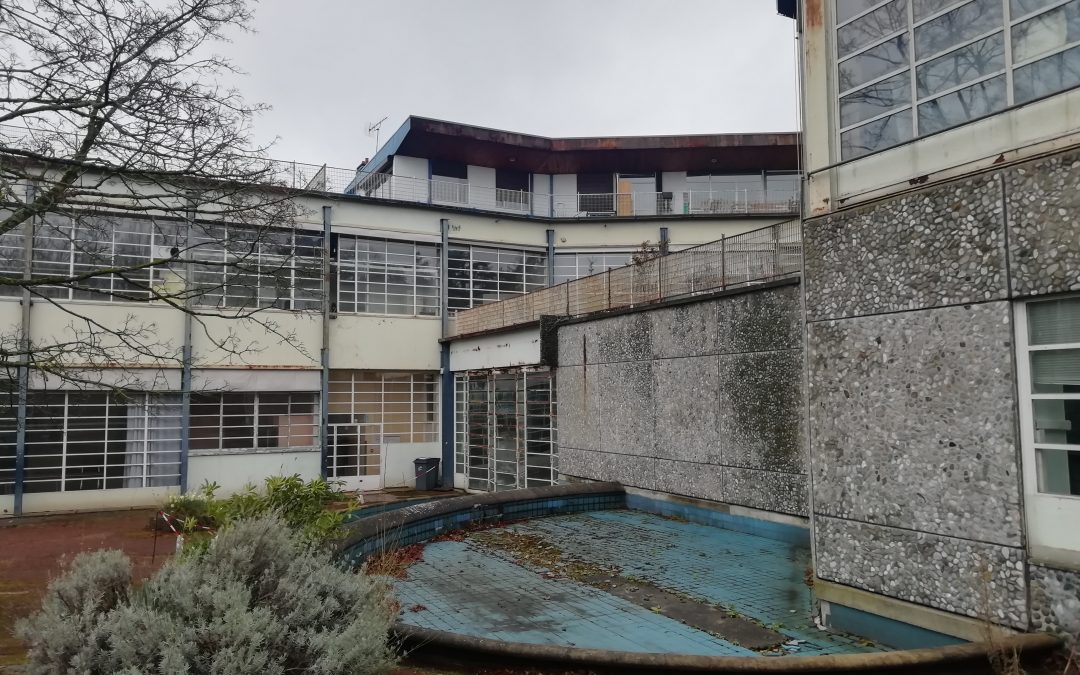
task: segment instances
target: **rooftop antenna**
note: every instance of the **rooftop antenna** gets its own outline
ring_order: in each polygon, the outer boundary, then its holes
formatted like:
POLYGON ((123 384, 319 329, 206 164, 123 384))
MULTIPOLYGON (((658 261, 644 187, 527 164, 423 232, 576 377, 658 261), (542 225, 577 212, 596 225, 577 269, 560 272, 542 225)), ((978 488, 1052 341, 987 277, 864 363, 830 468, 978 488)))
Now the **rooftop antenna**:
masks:
POLYGON ((379 149, 379 135, 381 126, 389 117, 385 116, 378 121, 373 123, 369 123, 366 133, 368 137, 373 137, 375 140, 375 153, 377 153, 379 149))

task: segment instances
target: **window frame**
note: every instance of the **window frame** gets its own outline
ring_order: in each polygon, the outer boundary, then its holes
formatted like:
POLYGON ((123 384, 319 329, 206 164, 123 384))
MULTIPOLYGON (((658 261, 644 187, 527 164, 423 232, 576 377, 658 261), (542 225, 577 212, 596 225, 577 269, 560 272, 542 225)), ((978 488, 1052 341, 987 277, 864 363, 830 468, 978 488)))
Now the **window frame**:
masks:
MULTIPOLYGON (((1014 303, 1014 325, 1016 349, 1016 371, 1017 401, 1019 409, 1022 485, 1029 547, 1032 555, 1046 561, 1080 566, 1080 529, 1074 524, 1080 521, 1080 495, 1065 495, 1039 491, 1039 469, 1038 446, 1053 446, 1054 444, 1036 443, 1035 435, 1033 405, 1036 400, 1080 400, 1080 393, 1034 393, 1031 370, 1031 354, 1040 351, 1067 349, 1080 349, 1080 341, 1031 346, 1028 325, 1028 308, 1035 303, 1080 297, 1076 293, 1034 298, 1014 303)), ((1061 446, 1070 449, 1074 446, 1061 446)))
POLYGON ((1026 61, 1013 62, 1013 30, 1017 25, 1064 7, 1076 0, 1052 0, 1039 9, 1014 16, 1010 0, 1001 0, 1002 15, 1000 24, 935 52, 918 57, 916 53, 915 34, 917 29, 945 15, 973 4, 981 0, 953 1, 915 20, 914 0, 903 0, 906 4, 907 23, 904 28, 884 34, 841 57, 838 30, 884 7, 895 0, 880 1, 838 23, 836 3, 825 3, 829 8, 829 76, 831 96, 830 144, 837 163, 850 162, 980 120, 1044 98, 1080 88, 1080 83, 1018 104, 1013 74, 1019 69, 1057 56, 1080 45, 1080 39, 1065 43, 1026 61), (1001 33, 1004 47, 1004 62, 1002 67, 951 87, 920 96, 917 74, 919 67, 986 39, 1001 33), (919 114, 922 106, 956 93, 988 82, 1004 75, 1005 100, 1002 107, 954 124, 943 126, 927 133, 920 133, 919 114), (909 96, 906 103, 841 126, 841 99, 905 72, 909 78, 909 96), (840 64, 855 58, 902 35, 907 35, 907 63, 845 90, 840 89, 840 64), (891 145, 886 145, 845 157, 843 135, 908 111, 910 115, 908 136, 891 145))
POLYGON ((333 300, 339 314, 377 316, 400 316, 420 318, 439 318, 442 312, 441 299, 442 272, 441 267, 441 244, 430 242, 351 235, 338 235, 335 248, 335 263, 336 269, 333 300), (407 278, 411 280, 409 284, 392 284, 396 286, 407 286, 410 290, 408 296, 411 300, 411 312, 391 312, 389 275, 391 268, 400 269, 408 268, 407 278), (382 296, 382 311, 359 310, 362 283, 379 286, 379 282, 363 281, 359 280, 360 274, 377 274, 380 267, 384 278, 381 292, 366 291, 366 295, 382 296), (358 244, 362 242, 382 242, 382 263, 361 262, 358 244), (411 263, 407 265, 389 262, 389 245, 411 246, 411 263), (417 263, 422 257, 433 259, 433 285, 417 283, 420 278, 427 278, 417 273, 422 266, 417 263), (420 248, 432 248, 434 256, 420 256, 420 248), (353 275, 352 281, 343 281, 343 272, 353 275), (351 250, 352 260, 344 259, 343 254, 351 250), (420 289, 434 291, 421 294, 420 289), (422 298, 429 301, 423 304, 418 300, 422 298), (430 312, 422 312, 421 309, 430 309, 430 312), (345 243, 352 242, 351 249, 345 243), (346 308, 351 303, 352 309, 346 308))

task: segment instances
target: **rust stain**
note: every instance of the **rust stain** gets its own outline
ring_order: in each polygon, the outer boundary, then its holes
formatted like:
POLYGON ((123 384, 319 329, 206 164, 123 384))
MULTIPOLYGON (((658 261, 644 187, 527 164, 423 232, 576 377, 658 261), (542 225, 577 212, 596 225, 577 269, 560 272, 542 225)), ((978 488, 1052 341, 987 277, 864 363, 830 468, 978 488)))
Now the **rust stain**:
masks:
POLYGON ((909 180, 909 185, 920 185, 926 183, 930 177, 927 175, 922 176, 915 177, 909 180))
POLYGON ((810 30, 822 28, 824 24, 824 8, 822 0, 806 0, 804 9, 805 13, 805 25, 807 30, 810 30))
POLYGON ((992 164, 995 165, 1005 162, 1005 157, 1004 153, 1002 153, 996 158, 992 164))

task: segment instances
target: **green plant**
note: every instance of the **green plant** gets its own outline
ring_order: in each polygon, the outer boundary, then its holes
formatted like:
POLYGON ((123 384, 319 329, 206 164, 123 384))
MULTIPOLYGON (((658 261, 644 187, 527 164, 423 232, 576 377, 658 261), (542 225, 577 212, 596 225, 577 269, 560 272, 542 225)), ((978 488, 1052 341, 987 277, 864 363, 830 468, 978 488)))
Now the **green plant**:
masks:
POLYGON ((225 673, 243 675, 313 672, 334 675, 376 673, 389 668, 394 658, 386 637, 394 614, 386 585, 373 577, 352 573, 334 563, 328 552, 310 544, 275 514, 238 522, 212 539, 202 555, 174 558, 140 588, 131 584, 131 562, 119 551, 104 551, 77 556, 66 574, 50 584, 40 612, 16 625, 17 635, 29 644, 28 674, 81 673, 88 675, 151 673, 225 673))
POLYGON ((267 478, 261 490, 250 484, 239 492, 223 499, 215 497, 219 485, 207 482, 193 494, 173 497, 162 507, 190 538, 191 545, 205 547, 206 539, 200 532, 225 528, 239 522, 272 513, 279 515, 287 525, 312 541, 320 542, 332 540, 341 535, 345 512, 331 508, 335 503, 349 500, 349 496, 339 490, 339 485, 320 478, 307 481, 295 474, 290 476, 275 476, 267 478))

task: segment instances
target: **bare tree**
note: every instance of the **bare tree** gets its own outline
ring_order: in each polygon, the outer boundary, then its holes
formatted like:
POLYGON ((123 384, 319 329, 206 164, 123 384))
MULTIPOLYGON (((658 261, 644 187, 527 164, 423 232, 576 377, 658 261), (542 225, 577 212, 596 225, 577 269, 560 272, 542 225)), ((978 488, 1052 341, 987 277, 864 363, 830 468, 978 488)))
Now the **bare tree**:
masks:
POLYGON ((134 307, 122 321, 105 322, 73 300, 165 304, 187 313, 220 351, 242 355, 250 348, 233 330, 211 332, 208 316, 258 323, 280 339, 303 347, 265 311, 272 308, 311 310, 321 303, 320 238, 293 229, 298 209, 287 190, 276 188, 275 166, 251 140, 251 122, 264 107, 245 103, 239 93, 218 83, 238 71, 228 60, 209 51, 232 32, 247 30, 252 14, 247 0, 3 0, 0 4, 0 295, 29 296, 33 303, 47 303, 70 317, 64 334, 33 338, 0 328, 0 368, 8 372, 7 387, 19 365, 77 382, 96 383, 98 367, 135 362, 177 367, 181 348, 156 334, 156 326, 134 307))

